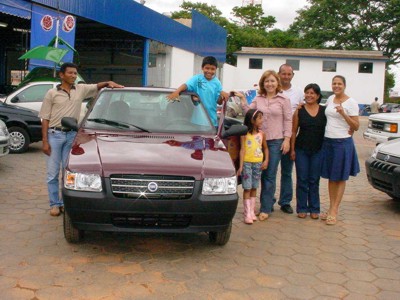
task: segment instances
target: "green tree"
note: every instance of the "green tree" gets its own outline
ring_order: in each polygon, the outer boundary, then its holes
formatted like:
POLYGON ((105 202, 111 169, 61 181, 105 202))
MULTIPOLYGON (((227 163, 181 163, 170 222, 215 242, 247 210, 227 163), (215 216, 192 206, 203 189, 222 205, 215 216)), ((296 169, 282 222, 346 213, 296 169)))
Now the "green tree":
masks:
POLYGON ((232 15, 240 21, 235 22, 241 27, 249 27, 253 28, 257 30, 264 31, 273 27, 276 22, 275 17, 271 16, 264 16, 264 12, 261 5, 250 5, 241 7, 235 6, 232 10, 232 15))
POLYGON ((395 85, 395 77, 394 73, 389 72, 391 71, 386 70, 385 75, 385 85, 384 89, 385 97, 385 102, 389 100, 389 93, 390 89, 392 89, 395 85))
POLYGON ((202 14, 218 24, 221 25, 219 22, 223 21, 221 22, 227 21, 226 18, 222 18, 222 12, 216 8, 217 7, 213 5, 209 5, 205 3, 196 2, 196 3, 188 1, 183 1, 183 2, 180 6, 181 10, 176 12, 173 12, 171 16, 174 19, 184 18, 185 19, 191 19, 191 11, 194 10, 202 14))
POLYGON ((290 28, 291 32, 297 33, 301 37, 301 47, 314 48, 325 48, 355 50, 381 50, 389 59, 387 65, 394 64, 400 62, 400 0, 347 0, 341 1, 319 0, 308 0, 309 6, 298 11, 298 16, 290 28))

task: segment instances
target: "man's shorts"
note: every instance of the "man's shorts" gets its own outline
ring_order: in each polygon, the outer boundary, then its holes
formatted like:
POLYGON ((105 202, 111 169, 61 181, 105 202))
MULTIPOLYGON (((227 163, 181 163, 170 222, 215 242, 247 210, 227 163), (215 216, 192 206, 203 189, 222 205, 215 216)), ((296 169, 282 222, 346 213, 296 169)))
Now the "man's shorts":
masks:
POLYGON ((257 189, 259 186, 259 184, 261 176, 261 172, 262 172, 261 168, 262 162, 258 163, 244 162, 243 166, 242 175, 242 186, 244 190, 257 189))

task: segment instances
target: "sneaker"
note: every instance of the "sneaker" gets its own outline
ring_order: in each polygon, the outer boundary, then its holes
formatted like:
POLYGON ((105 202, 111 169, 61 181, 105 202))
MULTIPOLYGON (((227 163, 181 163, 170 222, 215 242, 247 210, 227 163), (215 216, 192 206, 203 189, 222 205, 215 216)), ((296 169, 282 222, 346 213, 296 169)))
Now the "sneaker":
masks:
POLYGON ((289 214, 293 214, 293 210, 291 206, 287 204, 288 205, 285 205, 281 206, 281 210, 285 213, 289 214))
POLYGON ((60 215, 60 211, 59 207, 55 206, 51 207, 50 211, 50 215, 53 216, 58 216, 60 215))

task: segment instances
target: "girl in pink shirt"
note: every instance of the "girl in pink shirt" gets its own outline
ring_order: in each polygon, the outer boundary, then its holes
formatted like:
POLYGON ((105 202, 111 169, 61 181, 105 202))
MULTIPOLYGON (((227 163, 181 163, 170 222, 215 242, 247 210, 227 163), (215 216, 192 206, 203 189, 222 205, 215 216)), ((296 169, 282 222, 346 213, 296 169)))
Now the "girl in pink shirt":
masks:
POLYGON ((269 157, 268 168, 262 172, 261 179, 261 194, 260 199, 261 205, 259 219, 262 221, 267 219, 272 211, 274 200, 274 196, 276 188, 276 178, 278 167, 282 154, 288 153, 290 149, 290 140, 292 133, 292 113, 290 100, 283 95, 279 76, 275 71, 267 70, 261 77, 259 83, 260 88, 258 94, 249 106, 245 97, 239 93, 235 93, 236 96, 240 97, 242 108, 245 114, 250 109, 257 109, 263 113, 263 120, 261 128, 266 134, 266 139, 269 152, 269 157))

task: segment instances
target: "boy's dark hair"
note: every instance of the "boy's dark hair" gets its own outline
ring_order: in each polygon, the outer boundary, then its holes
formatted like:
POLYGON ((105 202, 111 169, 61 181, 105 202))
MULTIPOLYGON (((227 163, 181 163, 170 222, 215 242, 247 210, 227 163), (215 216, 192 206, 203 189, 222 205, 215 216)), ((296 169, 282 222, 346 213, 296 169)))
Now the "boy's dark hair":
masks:
MULTIPOLYGON (((253 123, 252 125, 252 120, 255 120, 260 114, 262 115, 264 114, 260 111, 256 109, 249 109, 245 116, 244 123, 244 125, 246 125, 248 129, 248 132, 253 132, 254 128, 253 123)), ((259 128, 256 128, 257 132, 259 131, 259 128)))
POLYGON ((216 67, 218 67, 218 62, 216 58, 212 56, 207 56, 206 58, 205 56, 202 62, 202 68, 207 64, 212 65, 216 67))
POLYGON ((64 74, 66 70, 68 67, 78 69, 78 66, 75 64, 71 62, 65 62, 67 63, 63 63, 60 68, 59 72, 64 74))
POLYGON ((318 105, 321 101, 322 97, 321 90, 318 84, 314 83, 310 83, 312 84, 308 84, 304 89, 304 94, 307 90, 311 89, 320 97, 317 100, 318 105))

